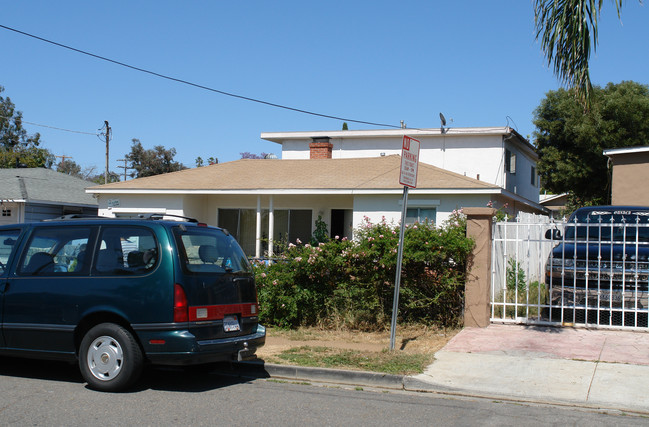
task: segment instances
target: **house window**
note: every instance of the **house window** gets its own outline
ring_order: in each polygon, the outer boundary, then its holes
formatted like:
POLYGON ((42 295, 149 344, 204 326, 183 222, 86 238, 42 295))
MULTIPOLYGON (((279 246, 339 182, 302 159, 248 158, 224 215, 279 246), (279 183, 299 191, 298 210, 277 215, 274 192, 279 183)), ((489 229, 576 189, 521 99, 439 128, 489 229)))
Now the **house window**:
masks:
POLYGON ((505 171, 514 174, 516 173, 516 154, 511 152, 510 150, 506 149, 505 152, 505 171))
POLYGON ((537 181, 536 168, 533 166, 531 166, 531 184, 532 186, 536 186, 537 185, 537 181))
POLYGON ((275 242, 282 243, 295 243, 299 240, 303 243, 309 242, 312 234, 312 214, 311 210, 299 210, 294 209, 290 210, 274 210, 274 234, 273 238, 275 242))
MULTIPOLYGON (((296 243, 298 240, 306 244, 310 239, 312 230, 312 210, 301 210, 291 209, 289 210, 274 210, 274 233, 273 240, 278 243, 296 243)), ((256 209, 218 209, 218 226, 226 229, 233 235, 247 255, 253 255, 256 251, 256 209)), ((261 211, 261 226, 262 252, 267 251, 269 234, 269 211, 266 209, 261 211)))
POLYGON ((406 214, 406 224, 423 223, 425 222, 434 223, 436 218, 436 209, 427 207, 425 208, 408 208, 406 214))
POLYGON ((12 213, 11 214, 11 209, 2 208, 2 217, 11 217, 12 213))

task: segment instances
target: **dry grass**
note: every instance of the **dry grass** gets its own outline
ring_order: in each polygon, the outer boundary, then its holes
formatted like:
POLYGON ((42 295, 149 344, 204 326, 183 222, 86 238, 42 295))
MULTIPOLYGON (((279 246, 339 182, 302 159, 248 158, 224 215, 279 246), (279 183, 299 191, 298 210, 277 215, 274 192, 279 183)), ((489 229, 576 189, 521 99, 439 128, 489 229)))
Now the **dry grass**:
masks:
POLYGON ((289 364, 308 366, 320 366, 359 370, 371 370, 384 372, 409 374, 423 371, 426 365, 433 362, 434 353, 442 348, 454 336, 458 333, 460 329, 442 330, 421 326, 406 326, 397 328, 394 352, 389 352, 390 332, 364 332, 329 330, 314 328, 301 328, 296 330, 268 329, 266 345, 257 351, 258 357, 268 363, 289 364))

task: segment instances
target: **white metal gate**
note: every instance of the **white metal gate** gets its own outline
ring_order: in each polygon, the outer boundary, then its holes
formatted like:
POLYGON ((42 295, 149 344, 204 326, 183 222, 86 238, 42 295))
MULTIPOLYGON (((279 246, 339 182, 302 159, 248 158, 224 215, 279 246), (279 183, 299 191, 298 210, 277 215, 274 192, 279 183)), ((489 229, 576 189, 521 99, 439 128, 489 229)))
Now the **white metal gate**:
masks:
POLYGON ((495 222, 493 227, 492 262, 491 322, 587 326, 591 327, 648 329, 648 317, 649 233, 649 224, 611 221, 592 223, 574 223, 556 222, 542 216, 521 216, 514 222, 495 222))

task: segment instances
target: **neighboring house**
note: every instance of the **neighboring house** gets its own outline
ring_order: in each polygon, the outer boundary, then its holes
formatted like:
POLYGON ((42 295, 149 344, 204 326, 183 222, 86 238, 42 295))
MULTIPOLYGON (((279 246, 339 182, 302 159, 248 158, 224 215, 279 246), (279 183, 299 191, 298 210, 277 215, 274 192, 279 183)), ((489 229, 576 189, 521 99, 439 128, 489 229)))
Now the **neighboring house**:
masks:
POLYGON ((335 159, 350 158, 377 157, 382 155, 401 154, 402 137, 406 135, 421 141, 419 161, 498 186, 537 205, 539 199, 539 178, 537 172, 538 156, 533 145, 514 130, 508 127, 488 127, 482 128, 397 129, 389 130, 363 130, 300 132, 267 132, 261 134, 261 138, 282 145, 282 159, 331 158, 335 159))
POLYGON ((646 184, 649 180, 649 146, 644 146, 640 147, 632 147, 604 150, 603 154, 609 157, 613 167, 612 178, 612 205, 621 205, 649 206, 649 188, 646 184))
MULTIPOLYGON (((401 158, 395 154, 371 157, 327 159, 288 159, 240 160, 89 188, 88 192, 97 194, 100 215, 124 217, 147 213, 162 213, 194 217, 201 221, 226 228, 234 235, 248 254, 258 257, 273 253, 277 242, 307 242, 313 233, 315 221, 321 216, 332 236, 353 238, 353 229, 363 224, 365 217, 375 223, 383 220, 398 223, 401 219, 403 187, 399 183, 401 158)), ((410 191, 408 202, 408 222, 431 220, 440 224, 451 215, 454 210, 469 206, 485 207, 491 201, 501 206, 507 203, 511 213, 519 210, 538 212, 544 210, 540 205, 494 184, 452 172, 420 162, 417 188, 410 191)))
POLYGON ((556 219, 561 219, 560 216, 565 213, 566 207, 568 200, 568 194, 566 193, 556 195, 554 194, 540 194, 540 204, 549 210, 551 216, 556 219))
POLYGON ((0 169, 0 202, 1 208, 0 225, 24 222, 33 222, 61 216, 67 214, 80 214, 97 215, 97 201, 91 194, 87 194, 85 189, 93 183, 45 168, 15 168, 13 169, 0 169))

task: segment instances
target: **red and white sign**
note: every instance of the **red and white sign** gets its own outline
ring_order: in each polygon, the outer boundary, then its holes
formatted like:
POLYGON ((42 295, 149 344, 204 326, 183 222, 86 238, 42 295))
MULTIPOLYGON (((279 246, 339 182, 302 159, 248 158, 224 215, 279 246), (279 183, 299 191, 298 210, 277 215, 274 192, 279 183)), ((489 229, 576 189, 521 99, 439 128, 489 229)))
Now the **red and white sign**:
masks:
POLYGON ((412 188, 416 188, 418 168, 420 144, 420 141, 404 135, 403 139, 401 161, 400 184, 412 188))

